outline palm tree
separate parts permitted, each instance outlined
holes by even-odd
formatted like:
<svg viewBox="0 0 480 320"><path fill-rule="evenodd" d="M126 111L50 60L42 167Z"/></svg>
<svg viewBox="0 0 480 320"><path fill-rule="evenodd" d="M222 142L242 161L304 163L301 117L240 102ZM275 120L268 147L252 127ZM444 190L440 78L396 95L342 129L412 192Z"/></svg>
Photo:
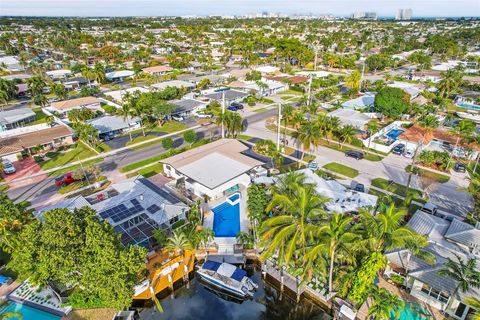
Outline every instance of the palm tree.
<svg viewBox="0 0 480 320"><path fill-rule="evenodd" d="M45 107L48 103L48 101L45 95L41 94L36 94L33 99L35 104L41 106L41 107Z"/></svg>
<svg viewBox="0 0 480 320"><path fill-rule="evenodd" d="M338 251L349 252L349 247L358 237L355 233L351 232L352 226L352 218L342 214L334 214L336 213L330 215L330 219L327 223L315 230L314 235L315 239L317 239L316 243L308 252L304 257L308 260L316 260L319 255L326 253L330 259L329 268L329 278L328 282L329 290L329 297L331 297L333 292L333 279L335 258Z"/></svg>
<svg viewBox="0 0 480 320"><path fill-rule="evenodd" d="M476 310L471 316L470 320L480 320L480 300L477 298L473 297L469 297L465 299L465 302L470 306Z"/></svg>
<svg viewBox="0 0 480 320"><path fill-rule="evenodd" d="M412 255L424 261L433 266L435 265L436 261L436 256L432 253L423 249L428 245L428 241L426 237L427 236L419 235L405 241L405 247L408 251L407 256L407 260L405 266L405 272L408 277L409 271L409 266Z"/></svg>
<svg viewBox="0 0 480 320"><path fill-rule="evenodd" d="M281 194L289 196L293 196L297 186L305 185L306 176L302 173L294 171L287 174L278 176L278 178L274 186L272 186L272 192L274 193Z"/></svg>
<svg viewBox="0 0 480 320"><path fill-rule="evenodd" d="M459 291L466 293L468 292L470 288L480 288L480 273L477 268L477 262L475 258L470 258L465 262L460 256L455 254L457 261L453 261L450 257L443 265L444 268L438 271L439 275L448 277L456 281L457 285L454 291L449 300L447 307L451 304Z"/></svg>
<svg viewBox="0 0 480 320"><path fill-rule="evenodd" d="M425 142L427 138L432 132L435 129L439 126L439 123L438 118L431 114L424 117L419 121L419 125L423 128L424 128L424 132L421 143L417 145L414 154L412 158L411 166L407 182L407 194L409 191L412 176L414 171L413 169L415 165L416 159L418 152L421 147Z"/></svg>
<svg viewBox="0 0 480 320"><path fill-rule="evenodd" d="M355 127L351 125L346 125L341 128L338 133L339 135L339 145L341 148L341 140L343 144L344 143L351 144L356 135L357 131Z"/></svg>
<svg viewBox="0 0 480 320"><path fill-rule="evenodd" d="M91 87L91 80L94 79L95 75L95 73L90 67L86 66L84 66L81 71L82 76L83 76L87 79L89 87Z"/></svg>
<svg viewBox="0 0 480 320"><path fill-rule="evenodd" d="M337 117L327 117L326 120L325 127L325 131L324 131L327 138L327 142L330 143L330 140L333 136L336 131L337 133L339 129L341 124L339 118Z"/></svg>
<svg viewBox="0 0 480 320"><path fill-rule="evenodd" d="M398 296L394 294L383 288L379 288L373 285L371 295L373 302L368 311L368 315L369 319L384 320L388 320L392 319L392 311L394 315L394 319L399 319L401 310L403 310L405 306L405 302Z"/></svg>
<svg viewBox="0 0 480 320"><path fill-rule="evenodd" d="M105 74L105 70L104 66L100 63L96 63L93 70L92 75L94 80L98 83L102 83L104 82L106 78Z"/></svg>
<svg viewBox="0 0 480 320"><path fill-rule="evenodd" d="M302 147L302 154L300 160L301 161L298 163L299 167L301 163L307 150L310 151L312 145L316 147L319 143L320 135L318 128L315 124L309 122L301 126L299 130L293 133L293 137L298 145Z"/></svg>
<svg viewBox="0 0 480 320"><path fill-rule="evenodd" d="M368 149L370 149L371 139L372 136L379 131L379 127L377 122L369 122L367 125L368 135L369 133Z"/></svg>
<svg viewBox="0 0 480 320"><path fill-rule="evenodd" d="M438 84L438 88L440 92L443 97L448 96L460 86L462 80L463 74L459 71L454 69L450 69L443 73L442 74L442 78L440 82Z"/></svg>
<svg viewBox="0 0 480 320"><path fill-rule="evenodd" d="M44 79L40 76L36 75L38 76L34 76L26 80L28 86L31 94L33 96L35 96L43 93L43 90L46 85L46 83Z"/></svg>
<svg viewBox="0 0 480 320"><path fill-rule="evenodd" d="M175 230L177 231L174 231L171 237L169 237L167 243L165 247L168 250L176 252L179 255L183 255L185 250L189 250L193 248L192 247L191 243L184 233L179 230Z"/></svg>
<svg viewBox="0 0 480 320"><path fill-rule="evenodd" d="M266 208L266 212L276 209L282 213L263 222L261 226L261 239L265 246L265 250L262 254L262 259L266 259L276 253L278 254L278 263L281 265L289 265L294 256L298 257L297 253L302 256L305 256L307 245L307 237L313 233L316 229L314 222L322 218L326 214L322 206L329 200L315 193L314 187L306 186L296 185L292 187L293 191L292 195L281 194L275 193L270 203Z"/></svg>
<svg viewBox="0 0 480 320"><path fill-rule="evenodd" d="M360 88L361 75L360 71L356 70L354 70L351 74L346 77L345 81L345 85L355 90L355 93L359 93L358 92Z"/></svg>
<svg viewBox="0 0 480 320"><path fill-rule="evenodd" d="M130 102L127 102L122 104L121 108L118 109L117 112L122 118L124 122L128 122L129 119L133 112L132 106ZM129 132L130 141L132 141L132 135L130 129L128 132Z"/></svg>
<svg viewBox="0 0 480 320"><path fill-rule="evenodd" d="M294 110L293 106L290 104L285 104L281 106L282 116L284 123L285 128L284 129L284 144L286 143L287 135L287 128L288 124L293 116Z"/></svg>

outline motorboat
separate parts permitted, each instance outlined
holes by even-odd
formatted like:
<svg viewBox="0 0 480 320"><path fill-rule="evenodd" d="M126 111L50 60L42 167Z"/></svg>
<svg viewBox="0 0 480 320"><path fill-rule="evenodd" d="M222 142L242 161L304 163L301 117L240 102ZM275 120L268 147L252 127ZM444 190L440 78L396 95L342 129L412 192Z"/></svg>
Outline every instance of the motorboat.
<svg viewBox="0 0 480 320"><path fill-rule="evenodd" d="M210 260L206 260L202 266L197 271L198 276L206 283L224 291L225 292L234 296L247 299L253 297L255 291L258 287L247 275L245 270L243 270L231 264L218 262Z"/></svg>

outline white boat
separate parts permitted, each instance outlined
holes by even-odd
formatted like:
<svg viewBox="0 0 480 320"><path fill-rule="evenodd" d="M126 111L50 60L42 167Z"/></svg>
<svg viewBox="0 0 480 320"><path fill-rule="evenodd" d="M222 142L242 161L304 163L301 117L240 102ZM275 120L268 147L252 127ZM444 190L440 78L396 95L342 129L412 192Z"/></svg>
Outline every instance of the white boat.
<svg viewBox="0 0 480 320"><path fill-rule="evenodd" d="M471 110L473 111L461 112L456 112L456 113L460 118L467 119L471 120L479 124L480 124L480 114L479 114L475 111Z"/></svg>
<svg viewBox="0 0 480 320"><path fill-rule="evenodd" d="M235 296L243 298L249 298L253 297L254 291L259 287L249 278L248 278L245 271L230 264L226 263L220 263L215 261L207 260L196 272L203 281L224 291Z"/></svg>

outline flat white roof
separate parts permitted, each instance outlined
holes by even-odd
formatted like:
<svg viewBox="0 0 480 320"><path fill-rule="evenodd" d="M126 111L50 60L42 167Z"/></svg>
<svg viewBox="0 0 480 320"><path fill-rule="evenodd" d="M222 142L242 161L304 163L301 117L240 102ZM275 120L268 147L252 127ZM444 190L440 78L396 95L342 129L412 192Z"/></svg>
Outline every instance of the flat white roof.
<svg viewBox="0 0 480 320"><path fill-rule="evenodd" d="M214 152L186 165L176 169L186 176L211 189L213 189L229 181L251 169L252 167L216 152Z"/></svg>
<svg viewBox="0 0 480 320"><path fill-rule="evenodd" d="M110 79L119 78L129 77L134 75L135 74L134 71L128 70L122 70L118 71L115 71L107 73L106 74L106 78Z"/></svg>

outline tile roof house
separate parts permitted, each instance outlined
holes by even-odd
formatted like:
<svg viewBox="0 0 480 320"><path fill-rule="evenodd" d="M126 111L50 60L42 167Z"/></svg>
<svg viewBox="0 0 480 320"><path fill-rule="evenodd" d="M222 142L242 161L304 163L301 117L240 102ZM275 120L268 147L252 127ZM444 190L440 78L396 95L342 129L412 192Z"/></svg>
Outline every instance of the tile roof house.
<svg viewBox="0 0 480 320"><path fill-rule="evenodd" d="M69 111L75 109L81 109L86 108L94 110L101 110L101 104L100 100L94 97L88 96L90 97L84 97L73 99L55 102L51 103L51 105L48 109L51 111L56 112L61 114L65 114Z"/></svg>
<svg viewBox="0 0 480 320"><path fill-rule="evenodd" d="M145 73L153 75L163 75L173 70L174 69L168 66L160 65L158 66L148 67L141 70Z"/></svg>
<svg viewBox="0 0 480 320"><path fill-rule="evenodd" d="M454 261L458 259L465 261L472 259L478 260L476 265L480 264L480 229L454 218L447 220L418 210L406 225L419 234L427 236L429 244L423 250L430 253L436 259L428 262L414 255L407 249L399 249L386 253L386 257L389 263L385 273L390 276L394 272L405 276L405 284L410 291L411 295L456 319L465 320L471 309L465 302L465 298L470 297L480 296L480 288L471 287L465 292L457 290L458 282L451 278L438 274L443 268L444 263L450 259Z"/></svg>

